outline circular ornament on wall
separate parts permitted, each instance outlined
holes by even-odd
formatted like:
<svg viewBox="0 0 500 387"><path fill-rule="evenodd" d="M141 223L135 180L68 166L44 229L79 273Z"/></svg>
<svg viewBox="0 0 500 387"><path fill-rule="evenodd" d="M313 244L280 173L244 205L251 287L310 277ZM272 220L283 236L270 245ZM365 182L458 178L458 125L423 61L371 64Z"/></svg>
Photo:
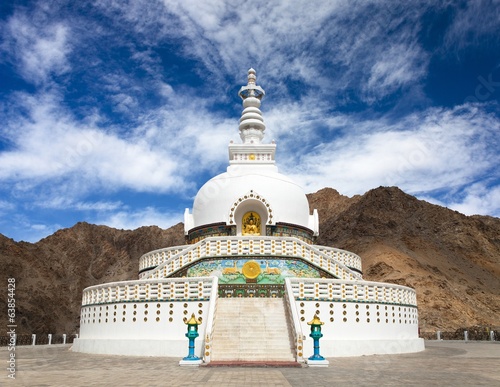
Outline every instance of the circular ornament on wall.
<svg viewBox="0 0 500 387"><path fill-rule="evenodd" d="M242 272L246 278L250 279L254 279L258 277L261 272L261 269L259 264L255 261L249 261L244 264L242 268Z"/></svg>

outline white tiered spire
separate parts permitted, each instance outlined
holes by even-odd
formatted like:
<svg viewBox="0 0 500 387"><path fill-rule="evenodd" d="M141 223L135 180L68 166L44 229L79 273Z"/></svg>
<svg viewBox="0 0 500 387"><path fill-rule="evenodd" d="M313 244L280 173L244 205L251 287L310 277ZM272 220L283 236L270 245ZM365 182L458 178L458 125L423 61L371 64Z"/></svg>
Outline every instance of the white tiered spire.
<svg viewBox="0 0 500 387"><path fill-rule="evenodd" d="M259 108L265 92L261 87L256 85L256 72L252 67L248 71L248 82L246 86L242 86L238 94L242 98L244 110L239 121L239 133L243 143L235 143L231 142L229 145L229 154L230 166L238 165L238 168L246 166L255 170L255 167L271 169L277 172L277 168L275 165L275 155L276 145L274 141L270 144L265 144L261 142L264 136L264 132L266 128L262 114Z"/></svg>
<svg viewBox="0 0 500 387"><path fill-rule="evenodd" d="M262 114L259 108L261 104L261 101L265 94L265 92L261 87L256 85L256 72L252 67L248 71L248 82L246 86L242 86L238 94L242 98L244 110L240 119L239 132L243 143L260 143L264 135L265 128L266 128Z"/></svg>

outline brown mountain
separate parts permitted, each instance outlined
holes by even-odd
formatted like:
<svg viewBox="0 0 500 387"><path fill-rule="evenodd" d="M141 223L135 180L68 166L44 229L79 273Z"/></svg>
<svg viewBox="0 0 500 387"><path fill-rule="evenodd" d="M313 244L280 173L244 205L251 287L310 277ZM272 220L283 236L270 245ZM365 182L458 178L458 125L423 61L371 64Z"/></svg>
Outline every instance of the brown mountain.
<svg viewBox="0 0 500 387"><path fill-rule="evenodd" d="M466 216L457 212L419 200L395 188L379 187L361 196L347 197L328 187L308 196L312 208L317 208L320 216L320 236L317 243L353 251L363 258L364 279L391 282L413 287L417 290L421 328L426 331L438 330L450 330L477 325L499 328L500 302L500 219L482 216ZM109 227L79 223L71 228L62 230L36 243L17 242L0 235L0 264L3 269L0 275L2 283L7 284L7 278L12 277L16 279L17 330L19 334L40 333L77 333L82 289L96 284L137 278L139 257L144 253L162 247L184 244L183 225L179 224L165 230L152 226L131 230L117 230ZM5 312L0 319L2 326L7 325ZM7 310L2 297L2 309Z"/></svg>
<svg viewBox="0 0 500 387"><path fill-rule="evenodd" d="M7 278L16 278L17 334L40 333L76 333L79 325L79 313L82 291L86 287L106 282L137 279L139 257L144 253L161 247L184 244L183 225L179 223L165 231L155 226L144 227L134 230L119 230L104 226L93 225L86 223L79 223L70 228L60 230L48 237L34 244L23 242L19 243L0 235L0 264L3 269L0 275L2 284L7 284Z"/></svg>
<svg viewBox="0 0 500 387"><path fill-rule="evenodd" d="M335 190L326 188L308 196L311 206L318 209L321 223L318 244L333 246L355 252L362 257L364 278L368 280L390 282L416 288L419 307L420 325L423 330L450 330L477 325L482 325L499 328L500 322L500 219L486 216L470 216L419 200L394 187L380 187L360 196L349 198L342 196Z"/></svg>

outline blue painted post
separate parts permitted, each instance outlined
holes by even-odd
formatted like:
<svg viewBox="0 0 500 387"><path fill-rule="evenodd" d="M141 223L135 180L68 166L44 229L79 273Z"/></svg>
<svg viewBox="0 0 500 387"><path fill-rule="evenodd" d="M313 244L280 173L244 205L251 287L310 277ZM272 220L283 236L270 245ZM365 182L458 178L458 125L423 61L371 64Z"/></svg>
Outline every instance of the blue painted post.
<svg viewBox="0 0 500 387"><path fill-rule="evenodd" d="M188 325L188 331L185 335L189 340L189 351L188 356L184 357L183 360L188 361L198 361L201 359L195 355L195 346L194 341L199 335L198 330L198 326L200 323L195 317L194 313L193 313L190 320L185 323Z"/></svg>
<svg viewBox="0 0 500 387"><path fill-rule="evenodd" d="M310 360L325 360L325 358L324 357L320 355L320 350L319 339L324 336L321 332L321 326L325 323L320 321L319 316L315 315L312 321L307 323L309 324L307 325L311 325L311 332L309 336L314 339L314 355L308 358Z"/></svg>

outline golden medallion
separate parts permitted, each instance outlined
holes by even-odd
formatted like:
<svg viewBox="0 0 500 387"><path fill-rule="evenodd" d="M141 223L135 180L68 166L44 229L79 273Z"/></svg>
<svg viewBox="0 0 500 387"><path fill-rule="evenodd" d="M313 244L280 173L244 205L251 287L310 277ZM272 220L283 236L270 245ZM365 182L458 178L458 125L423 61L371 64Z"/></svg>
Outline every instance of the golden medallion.
<svg viewBox="0 0 500 387"><path fill-rule="evenodd" d="M254 279L258 277L261 272L261 269L259 264L255 261L249 261L244 264L242 268L242 272L246 278L250 279Z"/></svg>

